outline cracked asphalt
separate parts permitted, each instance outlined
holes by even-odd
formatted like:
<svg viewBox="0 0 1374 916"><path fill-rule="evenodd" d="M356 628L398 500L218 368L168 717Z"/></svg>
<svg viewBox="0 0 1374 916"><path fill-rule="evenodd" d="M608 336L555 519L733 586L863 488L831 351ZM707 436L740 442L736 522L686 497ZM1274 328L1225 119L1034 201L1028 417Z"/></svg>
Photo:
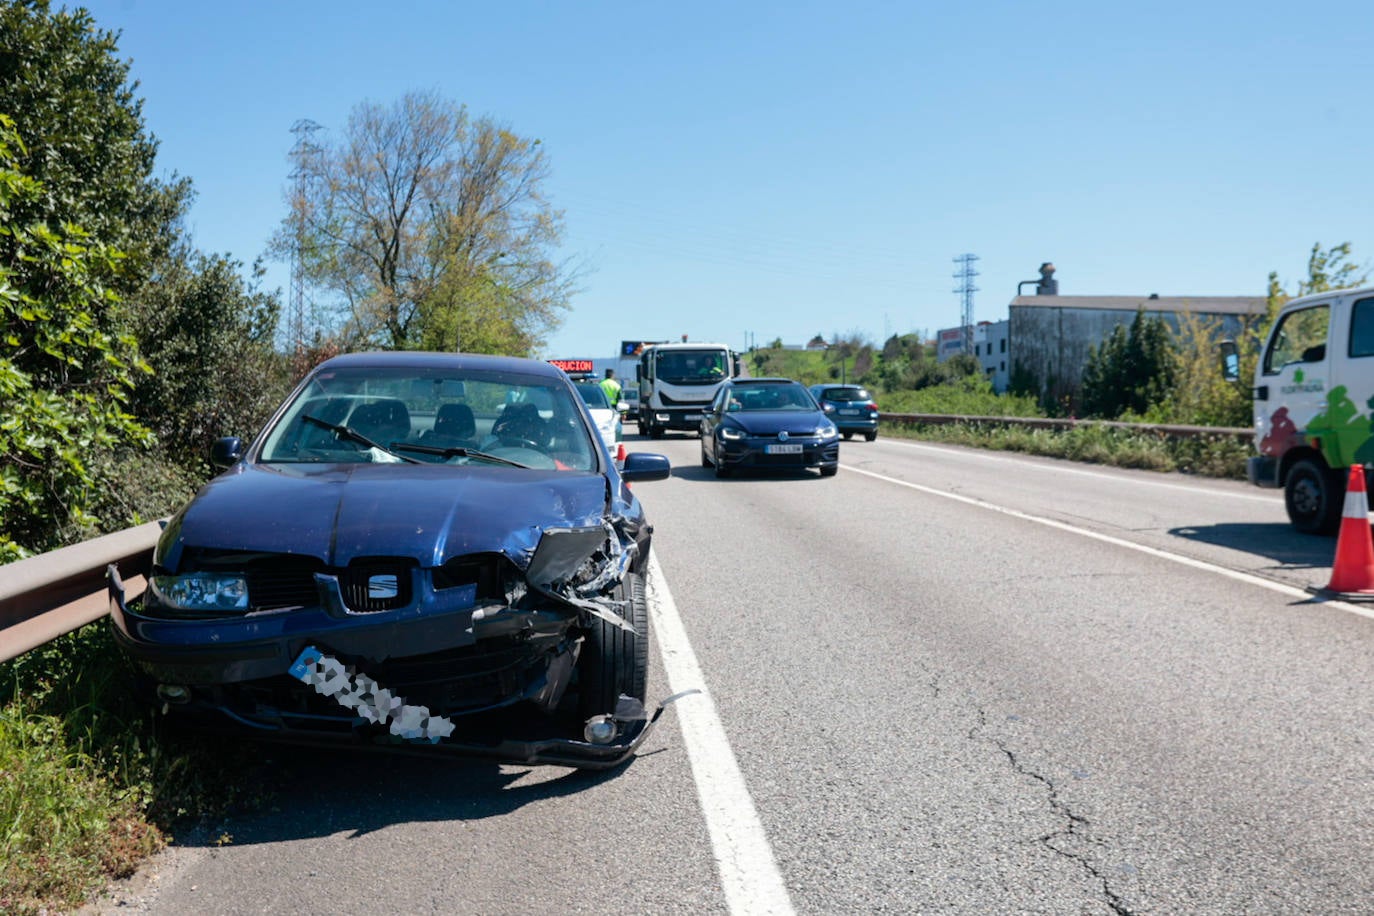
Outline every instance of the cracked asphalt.
<svg viewBox="0 0 1374 916"><path fill-rule="evenodd" d="M630 448L670 455L674 477L636 486L656 526L655 551L794 909L801 913L1259 914L1368 913L1374 896L1374 689L1374 619L939 495L948 492L1295 587L1324 584L1335 542L1291 533L1278 496L1248 486L886 441L844 443L838 477L777 474L716 481L699 465L696 439L630 439ZM586 778L554 769L298 758L278 771L289 805L192 834L92 911L178 913L435 912L725 913L713 846L675 716L670 712L639 758L614 776ZM655 647L651 697L669 693Z"/></svg>

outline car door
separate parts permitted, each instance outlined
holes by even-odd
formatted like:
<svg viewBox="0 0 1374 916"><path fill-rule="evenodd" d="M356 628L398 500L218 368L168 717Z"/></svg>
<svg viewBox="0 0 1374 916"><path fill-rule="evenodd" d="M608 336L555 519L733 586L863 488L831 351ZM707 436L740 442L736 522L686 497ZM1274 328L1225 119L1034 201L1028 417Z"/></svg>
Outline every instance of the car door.
<svg viewBox="0 0 1374 916"><path fill-rule="evenodd" d="M717 392L710 406L703 414L699 429L703 451L714 464L716 458L716 440L713 433L723 418L725 407L729 397L729 386L722 386Z"/></svg>

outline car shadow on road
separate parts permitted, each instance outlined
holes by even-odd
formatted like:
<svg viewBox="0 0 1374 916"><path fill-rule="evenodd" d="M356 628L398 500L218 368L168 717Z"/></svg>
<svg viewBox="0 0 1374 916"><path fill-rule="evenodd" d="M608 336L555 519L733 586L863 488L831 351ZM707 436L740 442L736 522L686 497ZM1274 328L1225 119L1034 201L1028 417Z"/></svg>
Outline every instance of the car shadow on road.
<svg viewBox="0 0 1374 916"><path fill-rule="evenodd" d="M177 833L177 846L218 846L226 833L237 846L328 836L345 831L355 837L396 825L415 822L474 821L505 815L534 803L585 792L615 779L635 762L607 771L571 770L560 767L514 765L479 759L297 748L281 744L263 747L264 758L254 775L266 793L260 809L233 813L219 823Z"/></svg>
<svg viewBox="0 0 1374 916"><path fill-rule="evenodd" d="M713 483L729 484L744 480L777 480L822 479L814 469L799 468L795 469L760 469L750 468L733 470L728 478L716 478L713 468L685 465L677 465L672 468L671 477L692 481L709 481Z"/></svg>
<svg viewBox="0 0 1374 916"><path fill-rule="evenodd" d="M1310 569L1331 567L1337 541L1330 537L1301 534L1284 523L1222 523L1210 525L1181 526L1169 530L1169 534L1186 540L1228 548L1268 558L1282 569Z"/></svg>

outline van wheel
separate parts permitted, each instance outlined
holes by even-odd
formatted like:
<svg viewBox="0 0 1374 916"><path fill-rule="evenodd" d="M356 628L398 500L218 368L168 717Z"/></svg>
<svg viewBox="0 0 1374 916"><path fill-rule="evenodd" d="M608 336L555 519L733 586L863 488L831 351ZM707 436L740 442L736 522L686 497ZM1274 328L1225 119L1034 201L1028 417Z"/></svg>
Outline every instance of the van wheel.
<svg viewBox="0 0 1374 916"><path fill-rule="evenodd" d="M1336 531L1342 514L1345 486L1345 482L1340 474L1329 469L1322 463L1312 459L1301 459L1290 469L1285 482L1285 506L1291 523L1297 531L1314 534L1330 534Z"/></svg>

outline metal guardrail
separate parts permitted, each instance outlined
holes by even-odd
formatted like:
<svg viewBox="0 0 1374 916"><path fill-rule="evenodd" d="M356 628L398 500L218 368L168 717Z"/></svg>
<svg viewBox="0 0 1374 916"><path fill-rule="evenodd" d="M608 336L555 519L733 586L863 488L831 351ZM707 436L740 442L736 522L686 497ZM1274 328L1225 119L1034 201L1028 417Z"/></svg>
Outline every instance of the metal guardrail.
<svg viewBox="0 0 1374 916"><path fill-rule="evenodd" d="M117 565L130 595L145 589L154 546L162 528L159 522L152 522L0 567L0 661L7 661L103 616L108 610L106 571L109 564ZM912 424L952 424L997 425L1064 430L1082 426L1097 426L1155 433L1163 437L1186 438L1223 437L1249 441L1255 433L1247 428L1141 424L1093 420L924 414L882 414L883 421Z"/></svg>
<svg viewBox="0 0 1374 916"><path fill-rule="evenodd" d="M7 661L101 617L108 612L106 570L111 563L117 565L131 595L143 591L151 565L153 548L161 531L161 523L152 522L36 556L0 566L0 661Z"/></svg>
<svg viewBox="0 0 1374 916"><path fill-rule="evenodd" d="M1148 424L1082 419L1060 419L1029 417L1001 417L934 414L898 414L885 412L880 414L884 421L914 424L949 425L964 423L974 425L1000 425L1062 430L1085 426L1093 426L1156 434L1164 438L1234 438L1248 443L1254 436L1254 430L1249 428Z"/></svg>

